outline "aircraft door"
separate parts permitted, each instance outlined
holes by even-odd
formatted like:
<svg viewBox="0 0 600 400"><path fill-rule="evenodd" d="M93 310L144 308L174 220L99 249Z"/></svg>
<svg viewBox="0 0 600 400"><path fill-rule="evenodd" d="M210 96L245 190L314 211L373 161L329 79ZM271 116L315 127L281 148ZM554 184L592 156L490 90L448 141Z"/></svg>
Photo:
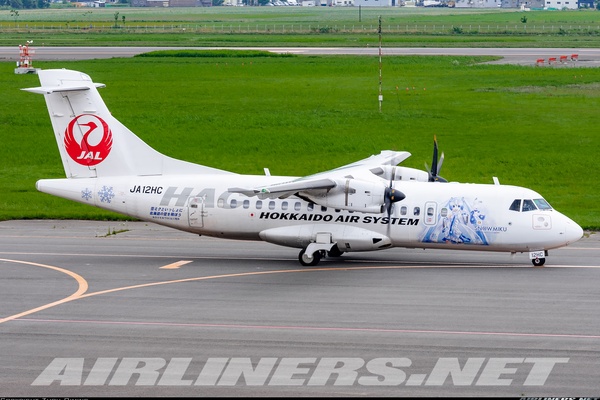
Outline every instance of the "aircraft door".
<svg viewBox="0 0 600 400"><path fill-rule="evenodd" d="M427 202L425 203L424 224L430 226L437 224L437 203L433 202Z"/></svg>
<svg viewBox="0 0 600 400"><path fill-rule="evenodd" d="M204 204L204 197L190 197L188 203L188 219L190 227L204 227L204 219L205 215Z"/></svg>

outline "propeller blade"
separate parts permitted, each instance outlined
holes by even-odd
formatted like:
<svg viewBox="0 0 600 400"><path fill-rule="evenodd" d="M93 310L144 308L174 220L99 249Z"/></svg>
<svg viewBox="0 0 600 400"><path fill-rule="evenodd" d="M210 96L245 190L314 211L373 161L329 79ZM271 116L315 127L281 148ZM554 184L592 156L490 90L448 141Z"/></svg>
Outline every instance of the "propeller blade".
<svg viewBox="0 0 600 400"><path fill-rule="evenodd" d="M428 168L427 164L425 164L429 174L429 182L448 182L444 178L440 177L439 174L444 159L444 155L443 151L438 161L438 148L437 139L434 134L434 142L433 159L431 169Z"/></svg>
<svg viewBox="0 0 600 400"><path fill-rule="evenodd" d="M437 176L438 170L438 148L436 136L434 134L434 144L433 157L432 164L430 172L432 176Z"/></svg>
<svg viewBox="0 0 600 400"><path fill-rule="evenodd" d="M390 216L391 212L391 208L392 204L391 199L391 190L393 190L393 179L391 176L389 186L385 188L384 195L384 208L386 211L388 217Z"/></svg>
<svg viewBox="0 0 600 400"><path fill-rule="evenodd" d="M402 200L406 197L405 194L400 191L393 188L393 180L391 177L389 186L385 188L384 197L384 205L388 219L387 227L387 231L386 233L388 237L390 236L391 222L391 218L392 208L394 203Z"/></svg>

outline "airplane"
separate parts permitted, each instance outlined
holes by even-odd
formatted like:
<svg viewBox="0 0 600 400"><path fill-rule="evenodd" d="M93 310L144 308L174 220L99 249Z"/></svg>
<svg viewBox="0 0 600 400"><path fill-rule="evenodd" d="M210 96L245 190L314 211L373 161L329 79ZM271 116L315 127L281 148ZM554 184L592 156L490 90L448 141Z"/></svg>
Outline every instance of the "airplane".
<svg viewBox="0 0 600 400"><path fill-rule="evenodd" d="M410 156L410 152L386 150L356 162L327 171L301 177L274 176L265 168L265 175L244 175L172 158L153 149L115 118L105 104L98 91L105 84L95 83L86 73L65 69L50 69L38 71L41 86L21 90L44 95L66 176L62 179L40 179L35 185L39 191L191 233L218 238L259 241L300 249L298 260L304 266L316 266L323 257L337 258L345 253L375 251L397 247L432 249L476 250L528 254L533 266L543 266L549 250L568 245L582 238L583 230L576 222L552 208L542 196L531 189L501 184L494 177L494 184L483 184L448 182L439 175L444 153L439 157L436 137L431 170L425 171L397 165Z"/></svg>

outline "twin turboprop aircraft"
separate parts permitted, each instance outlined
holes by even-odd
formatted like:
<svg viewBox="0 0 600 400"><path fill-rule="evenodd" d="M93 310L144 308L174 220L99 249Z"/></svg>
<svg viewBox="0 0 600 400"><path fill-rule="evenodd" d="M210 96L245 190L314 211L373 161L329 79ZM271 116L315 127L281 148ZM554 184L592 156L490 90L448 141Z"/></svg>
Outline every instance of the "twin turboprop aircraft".
<svg viewBox="0 0 600 400"><path fill-rule="evenodd" d="M338 257L345 253L381 250L393 247L496 251L501 252L528 252L535 267L543 265L549 250L567 245L580 239L584 233L578 224L552 208L538 193L526 188L505 185L448 183L438 175L443 158L438 162L436 140L431 172L396 166L411 155L407 152L386 151L332 170L304 177L242 175L171 158L154 150L112 116L96 89L105 85L95 83L85 74L75 70L39 70L40 87L23 90L44 95L67 179L40 179L35 186L39 191L196 234L228 239L259 240L300 249L299 262L306 266L316 265L324 256Z"/></svg>

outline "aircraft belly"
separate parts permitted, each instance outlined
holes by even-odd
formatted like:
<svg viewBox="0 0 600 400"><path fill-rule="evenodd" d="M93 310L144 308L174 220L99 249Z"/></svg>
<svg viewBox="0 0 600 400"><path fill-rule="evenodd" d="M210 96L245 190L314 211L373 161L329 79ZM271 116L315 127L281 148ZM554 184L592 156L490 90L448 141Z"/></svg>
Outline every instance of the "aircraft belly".
<svg viewBox="0 0 600 400"><path fill-rule="evenodd" d="M331 224L324 223L320 224L309 224L282 226L263 230L259 233L260 238L267 242L290 247L303 248L307 246L311 243L336 243L340 250L346 252L379 250L392 247L392 243L389 237L382 233L355 226L340 224Z"/></svg>

